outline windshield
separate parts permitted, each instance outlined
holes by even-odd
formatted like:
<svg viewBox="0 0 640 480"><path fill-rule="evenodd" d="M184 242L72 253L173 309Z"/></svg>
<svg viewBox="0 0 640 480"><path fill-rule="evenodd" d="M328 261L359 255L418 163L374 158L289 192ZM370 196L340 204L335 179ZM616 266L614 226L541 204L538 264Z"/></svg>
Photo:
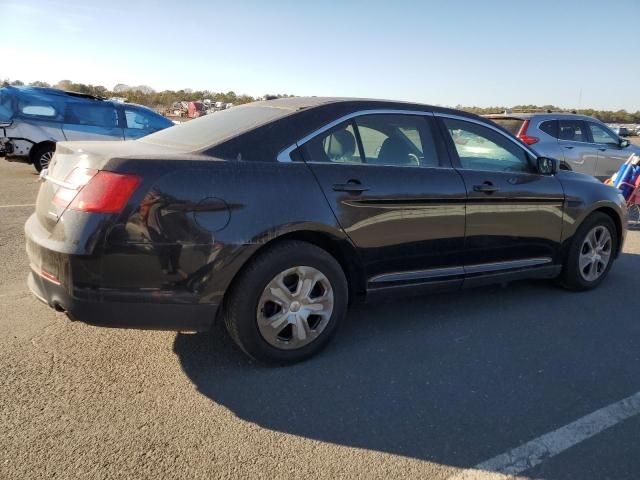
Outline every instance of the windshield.
<svg viewBox="0 0 640 480"><path fill-rule="evenodd" d="M264 106L259 107L246 105L210 114L149 135L139 140L142 142L193 150L200 149L216 145L228 139L291 113L291 110L274 107Z"/></svg>

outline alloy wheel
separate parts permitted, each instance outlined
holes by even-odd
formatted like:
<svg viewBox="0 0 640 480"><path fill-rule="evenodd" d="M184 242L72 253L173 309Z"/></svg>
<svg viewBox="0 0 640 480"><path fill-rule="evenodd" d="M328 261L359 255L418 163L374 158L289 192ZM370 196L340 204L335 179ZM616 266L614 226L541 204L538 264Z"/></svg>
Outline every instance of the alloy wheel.
<svg viewBox="0 0 640 480"><path fill-rule="evenodd" d="M47 151L40 156L39 162L42 169L47 168L55 153L51 151Z"/></svg>
<svg viewBox="0 0 640 480"><path fill-rule="evenodd" d="M257 314L257 323L260 332L265 341L276 348L288 350L301 348L311 343L321 334L328 324L333 313L334 303L333 289L327 277L318 269L308 266L298 266L288 269L275 276L265 287L258 303Z"/></svg>
<svg viewBox="0 0 640 480"><path fill-rule="evenodd" d="M579 258L579 266L580 274L585 281L592 282L598 279L605 271L610 261L612 250L612 238L608 229L602 225L598 225L589 231L585 238L581 247Z"/></svg>

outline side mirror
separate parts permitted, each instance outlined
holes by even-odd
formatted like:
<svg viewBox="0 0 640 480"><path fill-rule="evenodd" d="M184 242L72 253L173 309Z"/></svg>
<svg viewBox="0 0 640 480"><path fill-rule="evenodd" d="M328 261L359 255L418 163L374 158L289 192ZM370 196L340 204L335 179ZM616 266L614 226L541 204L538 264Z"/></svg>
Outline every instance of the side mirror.
<svg viewBox="0 0 640 480"><path fill-rule="evenodd" d="M629 140L623 139L621 137L619 144L620 147L623 148L627 148L630 144Z"/></svg>
<svg viewBox="0 0 640 480"><path fill-rule="evenodd" d="M557 173L559 169L559 161L555 159L547 157L537 157L537 166L538 172L544 175L552 175Z"/></svg>

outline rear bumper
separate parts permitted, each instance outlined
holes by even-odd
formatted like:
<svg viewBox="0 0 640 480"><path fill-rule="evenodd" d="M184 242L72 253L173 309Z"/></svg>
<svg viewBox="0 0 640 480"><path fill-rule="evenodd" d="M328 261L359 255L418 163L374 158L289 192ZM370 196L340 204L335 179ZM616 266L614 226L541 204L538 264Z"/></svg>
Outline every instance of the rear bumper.
<svg viewBox="0 0 640 480"><path fill-rule="evenodd" d="M91 300L76 298L69 295L64 287L51 282L32 271L27 279L27 283L31 292L36 298L59 311L64 311L71 320L77 320L88 324L102 327L135 328L150 330L201 331L210 330L219 307L213 304L194 304L147 302L134 302L118 300L114 298L107 300Z"/></svg>
<svg viewBox="0 0 640 480"><path fill-rule="evenodd" d="M59 311L64 311L71 320L84 322L91 325L107 327L181 331L205 331L210 330L216 315L218 306L214 304L191 304L154 302L151 297L146 303L141 301L135 302L119 300L112 295L110 299L83 299L71 296L64 287L44 278L33 271L28 276L27 283L32 293L42 302Z"/></svg>
<svg viewBox="0 0 640 480"><path fill-rule="evenodd" d="M218 308L216 300L203 303L202 296L190 292L161 289L126 289L100 288L100 269L87 273L91 264L97 262L89 255L78 255L65 250L71 247L69 239L62 241L46 237L34 213L25 225L30 271L27 282L32 293L40 300L56 310L66 312L71 319L98 326L183 331L207 331L212 327Z"/></svg>

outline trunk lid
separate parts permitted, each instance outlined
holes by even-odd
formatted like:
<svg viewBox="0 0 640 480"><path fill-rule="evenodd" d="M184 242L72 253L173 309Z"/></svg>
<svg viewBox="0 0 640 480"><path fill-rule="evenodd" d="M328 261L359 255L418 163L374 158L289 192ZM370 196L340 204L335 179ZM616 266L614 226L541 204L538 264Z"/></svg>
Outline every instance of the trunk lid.
<svg viewBox="0 0 640 480"><path fill-rule="evenodd" d="M103 170L111 158L122 158L146 156L158 156L164 154L178 153L170 148L151 144L144 144L136 141L120 142L106 141L100 142L90 141L88 142L59 142L56 146L56 151L48 169L44 170L41 174L43 181L39 191L36 203L36 214L41 224L47 231L51 231L55 226L71 201L83 187L82 175L77 175L79 169L85 169L89 172Z"/></svg>

